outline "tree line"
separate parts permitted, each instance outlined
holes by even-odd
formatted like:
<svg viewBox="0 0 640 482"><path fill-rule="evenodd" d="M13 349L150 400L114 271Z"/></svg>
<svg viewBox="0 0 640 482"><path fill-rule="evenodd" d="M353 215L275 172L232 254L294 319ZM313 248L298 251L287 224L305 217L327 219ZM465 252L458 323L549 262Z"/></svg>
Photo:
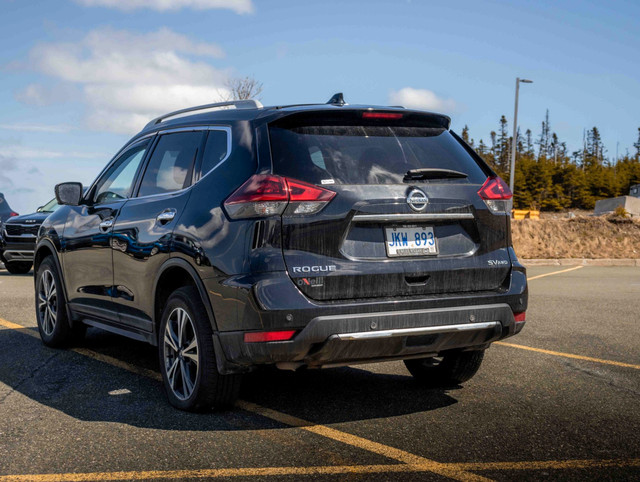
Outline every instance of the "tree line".
<svg viewBox="0 0 640 482"><path fill-rule="evenodd" d="M548 109L540 131L536 138L528 128L522 135L518 129L516 145L516 164L514 186L514 207L522 209L560 210L565 209L594 209L596 200L628 194L631 185L640 183L640 128L638 128L638 139L633 145L635 152L627 152L618 159L609 157L597 126L585 131L582 149L571 152L550 126ZM488 144L482 138L477 142L470 137L468 125L463 128L461 136L505 180L509 180L511 152L513 139L509 134L507 119L503 114L500 119L497 131L491 131Z"/></svg>

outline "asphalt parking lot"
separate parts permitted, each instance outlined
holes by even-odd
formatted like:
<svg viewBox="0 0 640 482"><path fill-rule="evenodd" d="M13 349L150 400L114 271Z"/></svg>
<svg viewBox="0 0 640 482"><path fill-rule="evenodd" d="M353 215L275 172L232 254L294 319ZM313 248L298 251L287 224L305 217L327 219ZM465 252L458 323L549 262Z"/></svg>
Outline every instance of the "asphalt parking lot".
<svg viewBox="0 0 640 482"><path fill-rule="evenodd" d="M44 348L36 334L32 276L13 276L0 269L0 481L57 481L224 478L236 480L345 480L574 480L640 479L640 268L604 267L553 267L530 268L530 305L523 334L492 346L478 375L462 387L445 390L424 389L414 382L400 362L296 373L268 371L247 378L238 409L224 413L194 414L179 412L168 405L161 390L154 348L91 328L83 345L66 351Z"/></svg>

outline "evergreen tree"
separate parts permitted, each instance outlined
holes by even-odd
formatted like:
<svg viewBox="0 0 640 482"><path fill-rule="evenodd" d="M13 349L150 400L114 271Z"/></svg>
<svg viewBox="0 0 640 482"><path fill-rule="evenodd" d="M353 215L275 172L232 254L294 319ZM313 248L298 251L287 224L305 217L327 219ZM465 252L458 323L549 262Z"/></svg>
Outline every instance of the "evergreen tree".
<svg viewBox="0 0 640 482"><path fill-rule="evenodd" d="M530 129L527 129L525 134L526 140L526 155L533 159L534 156L534 149L532 137L532 133Z"/></svg>
<svg viewBox="0 0 640 482"><path fill-rule="evenodd" d="M546 111L545 119L542 123L541 133L539 139L537 143L539 147L538 155L538 159L545 157L549 157L550 139L549 114L548 108Z"/></svg>
<svg viewBox="0 0 640 482"><path fill-rule="evenodd" d="M503 114L498 122L500 123L499 132L496 149L496 159L499 172L504 173L509 172L510 162L510 139L508 133L508 126L506 118Z"/></svg>
<svg viewBox="0 0 640 482"><path fill-rule="evenodd" d="M465 124L461 134L461 138L468 144L470 143L469 140L469 129L468 125Z"/></svg>
<svg viewBox="0 0 640 482"><path fill-rule="evenodd" d="M508 128L505 116L501 116L498 130L490 132L490 147L481 138L477 148L478 154L504 179L509 172L511 142L516 142L516 156L514 198L514 208L539 208L544 210L577 209L593 209L596 200L620 195L628 194L630 185L640 183L640 127L638 131L638 140L633 145L636 151L634 155L627 154L614 165L609 162L599 130L595 126L584 132L584 140L582 149L569 153L565 142L561 141L556 133L550 132L549 114L547 110L540 135L534 143L532 131L527 129L522 137L517 131L515 141L507 135ZM465 126L462 137L466 140L470 139L469 127ZM534 144L539 147L536 155Z"/></svg>

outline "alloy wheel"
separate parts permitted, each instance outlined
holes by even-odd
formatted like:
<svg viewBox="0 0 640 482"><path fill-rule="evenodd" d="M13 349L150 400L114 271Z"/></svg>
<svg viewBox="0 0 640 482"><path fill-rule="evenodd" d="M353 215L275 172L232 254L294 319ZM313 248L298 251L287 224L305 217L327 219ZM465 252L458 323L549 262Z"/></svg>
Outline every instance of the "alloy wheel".
<svg viewBox="0 0 640 482"><path fill-rule="evenodd" d="M187 312L182 308L176 308L169 314L164 333L164 359L165 369L170 388L175 396L180 400L187 400L193 393L197 379L199 366L199 355L197 339L193 322Z"/></svg>
<svg viewBox="0 0 640 482"><path fill-rule="evenodd" d="M55 328L57 317L58 299L56 286L52 272L49 270L44 270L41 275L38 293L38 304L39 318L42 330L46 336L51 336Z"/></svg>

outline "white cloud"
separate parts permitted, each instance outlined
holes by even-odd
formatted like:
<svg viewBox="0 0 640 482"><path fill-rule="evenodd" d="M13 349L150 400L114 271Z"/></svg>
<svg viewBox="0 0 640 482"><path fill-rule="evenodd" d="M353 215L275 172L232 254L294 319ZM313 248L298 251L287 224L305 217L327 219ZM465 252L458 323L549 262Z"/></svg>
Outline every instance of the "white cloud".
<svg viewBox="0 0 640 482"><path fill-rule="evenodd" d="M229 92L226 86L228 71L216 68L202 58L220 58L225 54L220 47L212 43L195 42L185 36L164 28L155 32L139 34L107 28L92 31L77 43L54 43L37 45L30 53L30 64L32 68L61 82L61 88L80 90L79 98L85 102L87 114L86 118L89 128L129 134L139 131L152 117L183 107L214 102L227 97ZM16 96L20 99L45 105L53 96L44 85L32 84Z"/></svg>
<svg viewBox="0 0 640 482"><path fill-rule="evenodd" d="M16 124L0 124L0 130L7 130L27 132L41 132L60 133L67 132L76 129L72 126L60 124L60 125L30 124L29 124L18 123Z"/></svg>
<svg viewBox="0 0 640 482"><path fill-rule="evenodd" d="M14 144L8 144L1 147L4 159L11 159L19 165L24 161L63 159L84 159L88 160L103 159L107 159L107 155L103 153L74 151L57 151L35 148Z"/></svg>
<svg viewBox="0 0 640 482"><path fill-rule="evenodd" d="M389 95L389 105L401 105L410 108L441 112L451 112L455 110L457 106L455 101L451 99L443 99L439 97L432 91L425 89L417 89L409 87L405 87L397 91L392 91Z"/></svg>
<svg viewBox="0 0 640 482"><path fill-rule="evenodd" d="M75 86L67 83L59 83L61 84L52 85L30 84L21 90L15 93L15 99L28 105L43 106L48 106L54 104L76 100L82 96L82 92Z"/></svg>
<svg viewBox="0 0 640 482"><path fill-rule="evenodd" d="M190 8L196 10L221 9L228 9L240 14L254 13L254 6L251 0L76 0L77 3L87 6L98 6L114 8L125 11L129 11L142 8L147 8L158 11L173 11L185 8Z"/></svg>

